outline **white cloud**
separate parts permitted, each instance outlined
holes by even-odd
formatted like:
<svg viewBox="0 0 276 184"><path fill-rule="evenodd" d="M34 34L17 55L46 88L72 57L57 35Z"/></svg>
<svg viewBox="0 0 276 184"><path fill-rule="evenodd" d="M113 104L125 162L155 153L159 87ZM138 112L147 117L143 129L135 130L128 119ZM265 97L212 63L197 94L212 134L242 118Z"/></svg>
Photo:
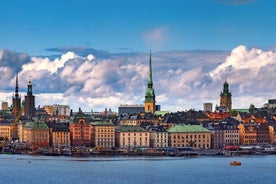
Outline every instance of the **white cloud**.
<svg viewBox="0 0 276 184"><path fill-rule="evenodd" d="M276 58L276 53L272 51L265 51L253 48L248 50L245 46L238 46L230 52L212 51L177 51L152 53L152 57L153 77L157 103L160 104L162 109L172 111L190 109L190 108L201 109L204 102L213 102L213 105L219 104L219 96L222 89L224 80L227 79L233 98L233 108L247 107L252 103L258 107L267 102L267 99L273 98L276 93L276 87L272 84L272 80L276 78L275 66ZM28 63L24 63L22 69L19 74L19 80L21 95L25 95L29 75L32 75L33 85L33 90L36 97L36 105L61 104L68 104L76 111L80 106L83 110L90 111L91 109L98 110L102 110L106 107L116 111L120 104L142 104L144 99L145 92L148 76L148 54L116 55L111 56L110 59L96 58L92 55L85 57L81 57L73 53L68 53L60 57L52 59L34 57ZM7 99L11 101L11 95L14 90L16 69L6 64L4 66L0 64L0 72L5 74L0 77L1 84L0 88L1 100ZM11 58L14 58L10 52Z"/></svg>
<svg viewBox="0 0 276 184"><path fill-rule="evenodd" d="M32 62L33 63L24 64L22 67L23 71L29 71L36 70L36 71L40 70L44 70L48 71L52 74L56 72L57 72L58 69L63 67L66 62L71 59L73 59L79 57L75 53L71 52L67 52L67 53L61 56L61 58L58 58L53 61L52 62L49 58L33 57L31 58Z"/></svg>

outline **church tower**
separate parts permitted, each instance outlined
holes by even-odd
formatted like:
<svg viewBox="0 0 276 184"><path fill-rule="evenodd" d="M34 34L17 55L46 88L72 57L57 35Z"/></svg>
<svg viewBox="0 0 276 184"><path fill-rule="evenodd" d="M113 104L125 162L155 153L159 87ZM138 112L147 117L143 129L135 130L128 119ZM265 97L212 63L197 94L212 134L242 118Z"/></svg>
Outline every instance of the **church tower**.
<svg viewBox="0 0 276 184"><path fill-rule="evenodd" d="M231 92L229 90L229 86L226 80L225 81L223 87L223 91L221 92L220 99L220 107L226 108L227 111L230 111L232 108L232 99L231 101L232 96Z"/></svg>
<svg viewBox="0 0 276 184"><path fill-rule="evenodd" d="M34 117L35 113L35 97L32 92L32 84L31 79L30 79L27 86L27 95L25 97L25 117L30 118Z"/></svg>
<svg viewBox="0 0 276 184"><path fill-rule="evenodd" d="M16 79L15 94L13 95L12 104L12 115L16 117L22 116L21 115L21 96L19 96L19 92L18 77L18 73L17 71Z"/></svg>
<svg viewBox="0 0 276 184"><path fill-rule="evenodd" d="M145 95L145 101L144 108L145 112L147 112L154 113L155 111L155 93L153 87L152 71L151 60L151 54L150 52L149 65L149 76L147 85L147 89Z"/></svg>

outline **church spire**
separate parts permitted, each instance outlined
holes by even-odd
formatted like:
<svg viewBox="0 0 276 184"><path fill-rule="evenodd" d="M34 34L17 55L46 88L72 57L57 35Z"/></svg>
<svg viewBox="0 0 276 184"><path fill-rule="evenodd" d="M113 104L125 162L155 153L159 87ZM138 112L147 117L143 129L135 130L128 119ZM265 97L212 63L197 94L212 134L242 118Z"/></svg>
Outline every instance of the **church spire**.
<svg viewBox="0 0 276 184"><path fill-rule="evenodd" d="M150 50L149 65L149 76L147 86L145 97L145 112L149 112L154 113L155 111L155 94L153 86L152 71L152 65L151 56L151 52Z"/></svg>
<svg viewBox="0 0 276 184"><path fill-rule="evenodd" d="M150 51L149 66L149 73L148 84L148 88L152 88L153 86L152 71L151 56L151 49Z"/></svg>
<svg viewBox="0 0 276 184"><path fill-rule="evenodd" d="M18 71L17 69L16 80L15 93L15 98L17 98L18 100L19 96L19 91L18 78Z"/></svg>

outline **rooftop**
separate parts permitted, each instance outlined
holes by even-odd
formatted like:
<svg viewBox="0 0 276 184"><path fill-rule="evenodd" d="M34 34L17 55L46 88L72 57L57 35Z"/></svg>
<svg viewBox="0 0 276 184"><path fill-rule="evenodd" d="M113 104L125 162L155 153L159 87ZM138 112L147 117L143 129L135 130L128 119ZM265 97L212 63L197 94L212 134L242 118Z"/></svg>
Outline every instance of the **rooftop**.
<svg viewBox="0 0 276 184"><path fill-rule="evenodd" d="M198 132L196 133L200 132L204 133L206 132L210 132L209 130L199 125L176 125L174 126L168 130L168 132L173 133L183 132L184 133L193 133Z"/></svg>

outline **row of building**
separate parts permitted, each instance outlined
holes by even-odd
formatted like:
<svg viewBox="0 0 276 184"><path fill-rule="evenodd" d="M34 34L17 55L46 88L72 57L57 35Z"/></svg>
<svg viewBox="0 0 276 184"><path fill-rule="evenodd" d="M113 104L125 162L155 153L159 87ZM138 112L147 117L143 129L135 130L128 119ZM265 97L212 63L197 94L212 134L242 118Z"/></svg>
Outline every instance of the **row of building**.
<svg viewBox="0 0 276 184"><path fill-rule="evenodd" d="M81 110L66 122L60 122L40 120L33 121L27 120L19 123L17 131L19 141L27 143L34 148L43 147L61 148L76 147L88 147L102 150L118 148L125 149L132 149L136 147L156 148L177 147L192 147L195 149L222 149L228 146L250 145L261 144L271 144L275 143L275 138L274 127L265 123L248 123L240 122L234 119L230 118L218 121L199 122L192 124L177 124L168 122L164 123L159 117L145 118L138 121L134 119L127 121L120 121L116 124L109 121L101 121L84 113ZM0 121L0 137L11 140L13 131L13 123L5 121ZM131 120L134 123L130 124Z"/></svg>

